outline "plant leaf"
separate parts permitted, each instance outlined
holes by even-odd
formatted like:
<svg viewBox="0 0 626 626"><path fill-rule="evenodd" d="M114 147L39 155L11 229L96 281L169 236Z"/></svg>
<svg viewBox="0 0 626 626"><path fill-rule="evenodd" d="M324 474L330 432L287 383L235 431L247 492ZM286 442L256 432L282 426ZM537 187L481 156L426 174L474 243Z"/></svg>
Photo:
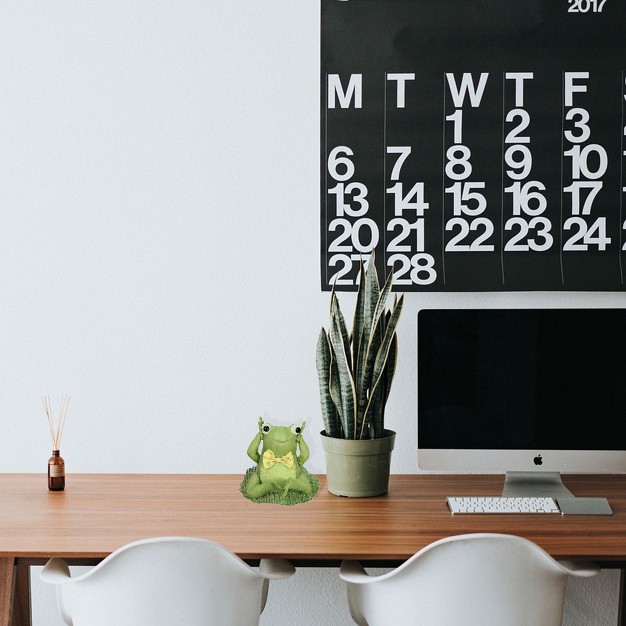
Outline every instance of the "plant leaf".
<svg viewBox="0 0 626 626"><path fill-rule="evenodd" d="M344 333L340 327L343 317L335 314L332 315L330 326L330 342L335 358L337 369L340 395L340 399L332 395L337 406L341 405L340 412L345 438L354 438L356 423L356 413L355 390L354 383L350 369L350 352L346 353L346 346L344 338Z"/></svg>
<svg viewBox="0 0 626 626"><path fill-rule="evenodd" d="M355 374L355 380L357 380L356 374L359 364L359 355L361 351L363 338L363 330L365 314L365 271L362 256L360 262L359 282L353 322L352 333L351 337L352 343L353 360L352 369Z"/></svg>
<svg viewBox="0 0 626 626"><path fill-rule="evenodd" d="M330 393L331 377L331 364L332 358L331 349L328 336L324 328L322 328L318 340L316 350L316 362L318 377L322 415L323 421L325 426L326 434L331 437L341 437L341 424L337 410Z"/></svg>
<svg viewBox="0 0 626 626"><path fill-rule="evenodd" d="M359 363L359 375L357 379L357 430L363 437L365 432L364 428L367 406L371 401L375 378L373 374L374 362L384 337L387 325L385 308L388 297L391 292L393 281L393 271L388 277L383 288L378 294L378 298L371 312L371 319L368 332L365 353ZM375 423L374 427L376 431L380 430L379 425ZM376 415L370 413L370 418Z"/></svg>
<svg viewBox="0 0 626 626"><path fill-rule="evenodd" d="M372 322L372 326L370 330L370 335L376 332L380 320L384 317L387 300L392 288L393 282L393 272L391 272L387 278L382 290L381 290L373 313Z"/></svg>
<svg viewBox="0 0 626 626"><path fill-rule="evenodd" d="M385 335L376 355L373 371L372 378L373 383L371 387L369 402L364 414L363 423L364 425L368 419L373 422L375 431L382 430L383 415L384 410L378 415L381 429L375 424L376 420L376 416L374 413L370 414L370 407L374 406L373 400L376 396L376 392L382 378L382 375L386 367L396 331L396 327L402 311L403 303L403 296L400 296L391 314L386 330ZM386 387L392 384L388 378L386 381ZM390 373L388 370L387 377Z"/></svg>
<svg viewBox="0 0 626 626"><path fill-rule="evenodd" d="M361 438L365 438L365 432L367 432L369 438L378 438L382 436L383 428L384 403L382 389L382 385L378 385L371 395L363 425L363 430Z"/></svg>
<svg viewBox="0 0 626 626"><path fill-rule="evenodd" d="M346 354L347 364L350 371L352 374L352 357L351 342L344 316L343 315L336 295L334 295L333 302L331 309L331 319L336 319L344 349L344 353Z"/></svg>
<svg viewBox="0 0 626 626"><path fill-rule="evenodd" d="M357 398L357 432L362 432L362 424L364 412L368 401L368 391L370 387L370 378L371 366L366 362L374 356L369 356L371 351L371 332L375 310L380 297L380 289L375 262L375 254L373 250L366 270L362 270L363 279L359 286L363 317L358 344L358 351L354 373Z"/></svg>
<svg viewBox="0 0 626 626"><path fill-rule="evenodd" d="M336 359L331 357L331 363L329 385L329 392L330 394L336 409L339 422L339 430L341 433L341 438L345 438L345 427L346 421L344 417L340 383Z"/></svg>
<svg viewBox="0 0 626 626"><path fill-rule="evenodd" d="M372 252L365 275L364 288L364 328L366 338L370 335L375 310L380 297L380 287L375 262L375 253Z"/></svg>
<svg viewBox="0 0 626 626"><path fill-rule="evenodd" d="M389 396L392 383L395 373L397 362L397 354L398 346L397 335L394 333L388 356L387 365L384 371L384 377L380 384L384 384L384 394L383 396L385 404Z"/></svg>

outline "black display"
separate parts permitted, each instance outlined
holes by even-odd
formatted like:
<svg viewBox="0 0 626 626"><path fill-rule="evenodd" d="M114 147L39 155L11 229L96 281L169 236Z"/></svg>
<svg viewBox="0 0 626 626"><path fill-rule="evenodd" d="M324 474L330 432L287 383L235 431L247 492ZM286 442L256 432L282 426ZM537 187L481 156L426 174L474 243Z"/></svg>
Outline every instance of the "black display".
<svg viewBox="0 0 626 626"><path fill-rule="evenodd" d="M520 450L588 450L593 451L626 450L626 309L530 309L455 310L421 310L418 315L418 447L427 449Z"/></svg>

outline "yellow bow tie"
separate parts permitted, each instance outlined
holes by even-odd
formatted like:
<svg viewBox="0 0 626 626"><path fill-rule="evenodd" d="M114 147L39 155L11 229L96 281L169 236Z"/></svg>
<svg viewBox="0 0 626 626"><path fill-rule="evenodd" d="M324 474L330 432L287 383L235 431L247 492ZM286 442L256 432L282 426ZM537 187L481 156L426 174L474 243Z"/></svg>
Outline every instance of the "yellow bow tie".
<svg viewBox="0 0 626 626"><path fill-rule="evenodd" d="M279 463L290 469L294 466L294 458L292 452L290 452L285 455L281 457L276 457L272 450L266 450L263 455L263 467L267 469L271 467L276 463Z"/></svg>

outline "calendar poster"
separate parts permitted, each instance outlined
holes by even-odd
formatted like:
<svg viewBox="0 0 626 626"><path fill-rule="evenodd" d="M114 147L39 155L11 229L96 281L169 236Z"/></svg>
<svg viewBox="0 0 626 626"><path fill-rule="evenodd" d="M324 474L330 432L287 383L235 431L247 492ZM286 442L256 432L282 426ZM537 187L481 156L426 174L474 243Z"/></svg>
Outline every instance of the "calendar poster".
<svg viewBox="0 0 626 626"><path fill-rule="evenodd" d="M360 260L368 262L373 249L379 275L386 276L393 268L396 289L406 291L624 290L626 267L626 1L617 0L321 0L321 289L355 290Z"/></svg>

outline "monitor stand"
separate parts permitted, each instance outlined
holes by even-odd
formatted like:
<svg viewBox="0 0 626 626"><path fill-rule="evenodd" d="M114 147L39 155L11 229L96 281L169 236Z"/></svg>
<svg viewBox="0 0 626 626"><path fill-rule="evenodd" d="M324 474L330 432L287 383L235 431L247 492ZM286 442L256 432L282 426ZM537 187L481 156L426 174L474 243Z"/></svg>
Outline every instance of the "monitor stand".
<svg viewBox="0 0 626 626"><path fill-rule="evenodd" d="M612 510L606 498L602 497L575 497L570 490L565 487L558 472L507 472L502 495L507 497L544 496L555 498L562 514L612 515Z"/></svg>
<svg viewBox="0 0 626 626"><path fill-rule="evenodd" d="M506 474L502 495L511 497L530 496L547 496L555 498L573 498L575 497L570 490L565 487L558 472L533 472L513 471Z"/></svg>

